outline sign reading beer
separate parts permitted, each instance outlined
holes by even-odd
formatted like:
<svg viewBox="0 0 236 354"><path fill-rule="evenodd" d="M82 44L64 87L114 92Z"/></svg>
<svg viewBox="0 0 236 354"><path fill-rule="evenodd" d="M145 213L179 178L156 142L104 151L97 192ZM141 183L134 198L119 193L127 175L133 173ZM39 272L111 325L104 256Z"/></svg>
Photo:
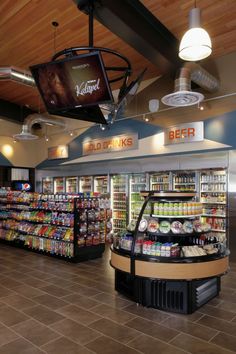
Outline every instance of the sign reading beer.
<svg viewBox="0 0 236 354"><path fill-rule="evenodd" d="M164 144L167 145L181 143L191 142L202 141L204 138L204 129L203 122L192 122L190 123L186 123L170 127L170 128L165 129L164 134Z"/></svg>
<svg viewBox="0 0 236 354"><path fill-rule="evenodd" d="M94 154L111 152L118 151L122 151L134 149L138 148L138 138L137 134L127 134L123 135L115 136L101 139L97 139L86 141L83 142L83 155L89 155Z"/></svg>
<svg viewBox="0 0 236 354"><path fill-rule="evenodd" d="M68 158L68 146L66 145L59 145L55 147L52 147L48 148L48 159L63 159Z"/></svg>

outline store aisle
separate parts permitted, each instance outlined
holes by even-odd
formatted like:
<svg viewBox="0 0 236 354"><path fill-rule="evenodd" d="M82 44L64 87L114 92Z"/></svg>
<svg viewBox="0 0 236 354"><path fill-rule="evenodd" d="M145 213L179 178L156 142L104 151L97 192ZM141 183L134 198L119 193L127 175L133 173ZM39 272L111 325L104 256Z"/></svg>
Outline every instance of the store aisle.
<svg viewBox="0 0 236 354"><path fill-rule="evenodd" d="M0 354L37 354L41 353L56 354L87 354L91 353L106 354L135 354L139 353L154 354L206 353L223 354L236 352L236 264L231 264L231 272L222 279L222 290L220 296L214 299L192 315L180 315L167 313L152 309L146 309L131 302L115 292L113 270L109 265L109 248L103 258L78 264L69 264L60 260L45 257L22 250L0 245Z"/></svg>

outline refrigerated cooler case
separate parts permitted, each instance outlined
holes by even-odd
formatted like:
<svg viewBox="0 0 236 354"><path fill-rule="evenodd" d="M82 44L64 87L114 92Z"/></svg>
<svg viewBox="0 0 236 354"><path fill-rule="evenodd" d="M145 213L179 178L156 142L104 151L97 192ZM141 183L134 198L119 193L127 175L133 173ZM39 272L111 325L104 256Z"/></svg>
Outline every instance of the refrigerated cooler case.
<svg viewBox="0 0 236 354"><path fill-rule="evenodd" d="M66 193L70 193L74 194L78 193L78 177L67 177L66 180Z"/></svg>
<svg viewBox="0 0 236 354"><path fill-rule="evenodd" d="M95 176L94 179L94 192L98 192L102 194L104 194L108 193L109 189L108 188L108 176L106 175L104 176Z"/></svg>
<svg viewBox="0 0 236 354"><path fill-rule="evenodd" d="M166 172L161 173L154 173L150 174L150 190L157 191L167 191L172 189L171 186L172 185L171 180L171 174L168 172Z"/></svg>
<svg viewBox="0 0 236 354"><path fill-rule="evenodd" d="M51 177L47 177L42 179L42 193L47 194L53 194L53 178Z"/></svg>
<svg viewBox="0 0 236 354"><path fill-rule="evenodd" d="M140 191L144 191L148 189L148 180L147 176L144 172L143 174L135 174L130 176L129 179L129 223L133 220L137 220L139 214L142 206L143 204L144 199L140 193Z"/></svg>
<svg viewBox="0 0 236 354"><path fill-rule="evenodd" d="M207 223L211 225L211 236L214 240L222 242L224 241L226 242L227 237L226 233L227 229L226 221L227 209L227 174L226 170L207 170L200 173L200 200L203 205L203 211L202 220Z"/></svg>
<svg viewBox="0 0 236 354"><path fill-rule="evenodd" d="M81 178L80 176L79 185L79 192L85 193L88 192L92 192L93 190L93 177L91 176L82 176Z"/></svg>
<svg viewBox="0 0 236 354"><path fill-rule="evenodd" d="M113 175L111 178L111 202L113 213L112 219L113 227L113 234L121 233L125 231L127 226L128 220L128 211L127 207L128 197L128 175Z"/></svg>
<svg viewBox="0 0 236 354"><path fill-rule="evenodd" d="M54 191L55 195L56 193L60 194L61 193L65 193L65 181L64 177L58 177L54 178Z"/></svg>
<svg viewBox="0 0 236 354"><path fill-rule="evenodd" d="M198 187L197 175L195 171L179 171L174 173L173 174L173 190L176 191L190 191L197 192L198 190L197 185Z"/></svg>

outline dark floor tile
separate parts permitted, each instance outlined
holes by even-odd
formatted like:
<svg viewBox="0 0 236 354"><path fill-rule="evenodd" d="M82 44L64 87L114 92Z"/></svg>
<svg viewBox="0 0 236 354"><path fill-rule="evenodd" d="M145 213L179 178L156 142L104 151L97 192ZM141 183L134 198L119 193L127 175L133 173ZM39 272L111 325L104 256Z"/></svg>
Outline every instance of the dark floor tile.
<svg viewBox="0 0 236 354"><path fill-rule="evenodd" d="M8 277L4 277L2 278L1 279L1 285L2 285L7 288L10 289L14 289L14 288L19 286L23 284L15 279L13 279Z"/></svg>
<svg viewBox="0 0 236 354"><path fill-rule="evenodd" d="M56 276L55 277L51 277L53 278L47 280L48 283L55 285L61 288L67 288L76 284L72 283L74 282L64 279L62 281L62 279Z"/></svg>
<svg viewBox="0 0 236 354"><path fill-rule="evenodd" d="M236 284L235 279L224 277L222 277L221 283L224 288L228 288L236 290Z"/></svg>
<svg viewBox="0 0 236 354"><path fill-rule="evenodd" d="M57 312L68 318L79 322L85 325L87 325L101 318L101 317L89 311L83 309L75 305L69 305L57 310Z"/></svg>
<svg viewBox="0 0 236 354"><path fill-rule="evenodd" d="M130 327L139 331L145 334L149 335L153 337L167 342L169 341L179 334L179 331L169 328L166 327L143 318L138 317L126 323L126 326Z"/></svg>
<svg viewBox="0 0 236 354"><path fill-rule="evenodd" d="M37 346L41 346L45 344L54 339L56 339L61 336L60 335L51 329L44 325L33 319L29 319L29 320L23 322L12 327L14 331Z"/></svg>
<svg viewBox="0 0 236 354"><path fill-rule="evenodd" d="M154 322L160 323L162 321L168 318L169 316L168 314L158 310L144 307L140 305L141 306L137 306L137 305L132 303L132 304L124 308L123 309L123 310L140 317L145 318Z"/></svg>
<svg viewBox="0 0 236 354"><path fill-rule="evenodd" d="M7 288L3 286L0 286L0 298L2 298L13 295L16 293L10 289Z"/></svg>
<svg viewBox="0 0 236 354"><path fill-rule="evenodd" d="M9 328L8 328L2 324L0 324L0 346L3 345L4 345L17 339L18 337L19 336L15 333Z"/></svg>
<svg viewBox="0 0 236 354"><path fill-rule="evenodd" d="M62 337L58 339L43 346L42 348L46 353L51 354L92 354L92 352L88 349L80 345L75 343L64 337Z"/></svg>
<svg viewBox="0 0 236 354"><path fill-rule="evenodd" d="M179 336L174 339L171 343L171 344L176 346L193 354L205 353L210 354L229 354L228 350L226 350L220 347L206 341L200 340L186 334L180 334Z"/></svg>
<svg viewBox="0 0 236 354"><path fill-rule="evenodd" d="M37 288L24 284L18 287L14 288L14 291L18 293L23 296L28 297L26 298L32 299L34 297L39 296L45 294L44 292Z"/></svg>
<svg viewBox="0 0 236 354"><path fill-rule="evenodd" d="M158 340L150 337L146 335L142 334L137 338L129 342L129 346L145 354L183 354L187 352L181 350L176 347Z"/></svg>
<svg viewBox="0 0 236 354"><path fill-rule="evenodd" d="M50 279L52 275L49 273L48 275L48 273L37 270L33 270L27 273L28 276L31 276L41 280L45 280Z"/></svg>
<svg viewBox="0 0 236 354"><path fill-rule="evenodd" d="M43 290L45 292L49 293L51 295L58 297L62 297L68 295L72 293L73 292L67 289L64 289L54 285L50 285L42 288L40 289Z"/></svg>
<svg viewBox="0 0 236 354"><path fill-rule="evenodd" d="M217 319L216 321L216 318L206 315L196 322L198 323L205 326L209 327L222 332L236 336L236 323L230 322L223 320Z"/></svg>
<svg viewBox="0 0 236 354"><path fill-rule="evenodd" d="M123 310L120 310L116 308L103 304L101 304L91 309L91 311L103 317L108 318L112 320L121 324L123 324L128 321L134 319L136 316L130 313Z"/></svg>
<svg viewBox="0 0 236 354"><path fill-rule="evenodd" d="M219 305L224 301L222 300L217 297L216 297L214 298L208 302L208 305L219 307L218 305Z"/></svg>
<svg viewBox="0 0 236 354"><path fill-rule="evenodd" d="M207 315L221 319L225 320L230 321L235 317L235 313L225 310L221 308L215 307L210 305L206 305L200 309L201 313L207 314Z"/></svg>
<svg viewBox="0 0 236 354"><path fill-rule="evenodd" d="M126 326L121 325L107 319L103 318L93 323L92 324L88 326L98 331L107 336L108 336L121 343L126 343L140 335L141 334L137 331L133 329Z"/></svg>
<svg viewBox="0 0 236 354"><path fill-rule="evenodd" d="M8 344L7 344L0 347L0 354L41 354L45 353L38 348L37 348L32 344L26 340L22 338L20 338Z"/></svg>
<svg viewBox="0 0 236 354"><path fill-rule="evenodd" d="M81 285L82 284L76 284L71 287L68 288L68 290L70 290L72 292L78 293L78 294L90 297L100 294L101 292L100 290L96 290L96 289Z"/></svg>
<svg viewBox="0 0 236 354"><path fill-rule="evenodd" d="M170 317L171 316L179 318L186 319L189 321L194 322L195 322L200 319L200 318L204 316L200 311L201 309L191 314L184 314L172 313L168 313Z"/></svg>
<svg viewBox="0 0 236 354"><path fill-rule="evenodd" d="M119 309L123 308L131 304L132 304L132 302L128 300L122 299L117 296L104 293L102 293L95 296L93 296L93 299L97 300L97 301L111 306Z"/></svg>
<svg viewBox="0 0 236 354"><path fill-rule="evenodd" d="M0 307L0 322L1 322L7 326L12 326L16 324L24 321L28 319L28 316L6 305L4 305Z"/></svg>
<svg viewBox="0 0 236 354"><path fill-rule="evenodd" d="M68 304L68 303L59 298L56 297L49 294L45 294L34 298L34 300L35 302L48 307L51 309L55 310L64 306L67 306Z"/></svg>
<svg viewBox="0 0 236 354"><path fill-rule="evenodd" d="M69 319L64 320L49 326L59 332L62 335L80 344L84 345L102 335L98 332L88 327Z"/></svg>
<svg viewBox="0 0 236 354"><path fill-rule="evenodd" d="M25 297L18 294L16 294L8 297L2 298L1 301L2 302L15 308L18 309L22 310L32 306L37 305L37 303L30 299Z"/></svg>
<svg viewBox="0 0 236 354"><path fill-rule="evenodd" d="M220 332L213 338L211 342L226 349L233 351L231 352L236 352L236 337Z"/></svg>
<svg viewBox="0 0 236 354"><path fill-rule="evenodd" d="M62 298L64 300L75 305L82 307L86 309L89 309L99 304L97 301L85 296L83 296L77 293L73 293L75 294L68 295Z"/></svg>
<svg viewBox="0 0 236 354"><path fill-rule="evenodd" d="M102 336L91 342L86 345L86 347L90 349L94 352L98 354L140 354L140 352L130 347L113 340L107 337L103 336Z"/></svg>
<svg viewBox="0 0 236 354"><path fill-rule="evenodd" d="M217 334L217 330L211 329L211 328L200 325L197 323L193 323L189 321L185 318L181 318L172 316L165 320L162 324L162 325L191 335L204 340L208 341L214 336Z"/></svg>
<svg viewBox="0 0 236 354"><path fill-rule="evenodd" d="M24 280L22 281L23 283L35 288L41 288L49 285L50 284L45 281L41 280L31 276L29 277L28 277Z"/></svg>
<svg viewBox="0 0 236 354"><path fill-rule="evenodd" d="M222 300L220 304L217 307L217 308L222 309L228 311L234 312L235 315L236 313L236 303L228 302L229 301L224 301Z"/></svg>
<svg viewBox="0 0 236 354"><path fill-rule="evenodd" d="M54 323L63 319L64 319L64 317L56 312L49 309L49 308L42 305L38 305L24 310L24 314L25 313L29 316L30 316L39 321L47 325Z"/></svg>
<svg viewBox="0 0 236 354"><path fill-rule="evenodd" d="M10 272L4 273L4 276L6 276L13 279L20 281L21 281L27 278L28 274L27 275L24 273L19 272L15 270L11 270ZM17 269L17 267L16 265L14 269Z"/></svg>

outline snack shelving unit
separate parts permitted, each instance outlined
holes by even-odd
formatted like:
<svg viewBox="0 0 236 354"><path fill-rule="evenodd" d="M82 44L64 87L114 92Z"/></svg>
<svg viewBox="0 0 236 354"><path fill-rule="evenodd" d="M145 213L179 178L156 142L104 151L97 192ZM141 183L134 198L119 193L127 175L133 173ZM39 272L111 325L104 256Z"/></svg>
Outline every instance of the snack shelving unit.
<svg viewBox="0 0 236 354"><path fill-rule="evenodd" d="M135 229L131 231L122 238L115 239L111 251L111 264L115 269L115 287L117 291L127 296L137 303L167 311L183 313L191 313L217 295L220 290L220 278L228 270L228 257L229 253L225 240L217 241L210 236L210 225L201 222L202 206L195 198L197 193L189 192L157 192L153 191L141 193L146 198L139 216Z"/></svg>
<svg viewBox="0 0 236 354"><path fill-rule="evenodd" d="M9 191L0 191L0 241L16 247L22 248L43 254L52 256L70 261L76 262L101 256L104 250L104 244L106 236L106 232L110 232L110 227L107 226L107 218L109 217L108 202L104 204L104 200L99 194L95 195L90 193L86 194L70 195L71 194L55 195ZM84 204L96 200L98 205L97 212L99 215L99 227L102 222L103 227L100 227L97 233L88 233L89 227L89 221L86 231L83 235L84 240L83 244L79 243L80 217L81 211L80 204L81 199Z"/></svg>

